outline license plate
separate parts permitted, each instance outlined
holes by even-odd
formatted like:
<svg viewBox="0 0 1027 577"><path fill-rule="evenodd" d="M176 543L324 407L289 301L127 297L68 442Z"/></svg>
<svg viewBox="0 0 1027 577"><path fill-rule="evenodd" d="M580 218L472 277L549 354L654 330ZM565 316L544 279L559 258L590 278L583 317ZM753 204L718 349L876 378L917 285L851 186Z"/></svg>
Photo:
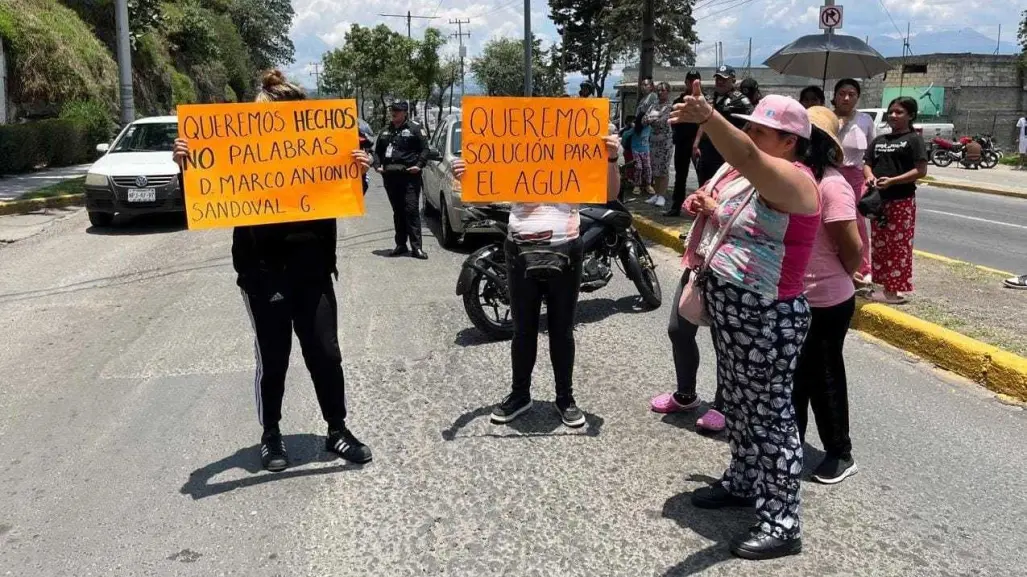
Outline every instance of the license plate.
<svg viewBox="0 0 1027 577"><path fill-rule="evenodd" d="M153 188L145 188L143 189L128 189L127 194L127 202L152 202L156 201L156 190Z"/></svg>

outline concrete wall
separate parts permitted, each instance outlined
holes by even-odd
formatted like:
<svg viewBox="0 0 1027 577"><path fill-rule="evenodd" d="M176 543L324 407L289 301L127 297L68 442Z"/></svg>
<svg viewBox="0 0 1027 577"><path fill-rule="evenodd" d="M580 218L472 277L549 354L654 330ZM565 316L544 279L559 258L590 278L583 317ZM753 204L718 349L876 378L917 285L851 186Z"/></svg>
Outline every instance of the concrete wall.
<svg viewBox="0 0 1027 577"><path fill-rule="evenodd" d="M944 89L944 103L941 115L921 120L954 123L956 134L992 133L998 142L1008 150L1015 148L1016 121L1027 112L1027 83L1017 55L933 54L888 59L894 68L886 74L864 81L860 106L864 108L880 108L885 88L904 88L917 95L930 86ZM750 75L760 83L763 94L784 94L796 97L804 86L822 83L817 79L781 75L767 68L753 68ZM616 87L625 100L624 110L633 111L636 101L637 69L625 69L623 81ZM654 72L654 81L669 80L674 92L681 92L686 68L657 68ZM713 68L700 68L706 86L712 86ZM926 72L903 72L903 61L906 66L926 66ZM745 68L737 70L740 79L747 76ZM829 80L827 94L830 101L833 82Z"/></svg>

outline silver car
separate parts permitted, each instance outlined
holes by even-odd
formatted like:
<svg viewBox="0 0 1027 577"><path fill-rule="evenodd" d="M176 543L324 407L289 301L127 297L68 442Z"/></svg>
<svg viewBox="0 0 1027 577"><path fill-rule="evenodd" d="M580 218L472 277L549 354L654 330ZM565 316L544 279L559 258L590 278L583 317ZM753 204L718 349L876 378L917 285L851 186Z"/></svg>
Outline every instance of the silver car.
<svg viewBox="0 0 1027 577"><path fill-rule="evenodd" d="M453 177L451 169L453 161L461 156L462 131L461 126L461 113L457 111L445 117L431 138L429 145L433 152L433 159L429 161L423 173L423 193L425 201L424 207L426 214L439 215L441 231L439 241L443 247L450 248L456 245L464 234L495 234L495 230L484 226L480 227L468 226L463 220L465 212L464 205L461 200L461 186L459 181Z"/></svg>

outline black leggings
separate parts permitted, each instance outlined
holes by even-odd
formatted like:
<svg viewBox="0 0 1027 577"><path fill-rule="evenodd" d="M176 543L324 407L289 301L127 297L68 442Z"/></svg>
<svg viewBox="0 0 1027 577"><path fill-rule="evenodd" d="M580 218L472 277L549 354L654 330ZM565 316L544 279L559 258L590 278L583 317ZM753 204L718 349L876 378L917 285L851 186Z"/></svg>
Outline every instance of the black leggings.
<svg viewBox="0 0 1027 577"><path fill-rule="evenodd" d="M795 373L793 399L800 436L804 442L808 419L808 407L812 407L824 449L829 456L851 458L852 445L849 433L849 411L847 395L847 383L843 353L844 342L855 308L855 296L841 304L832 307L811 308L812 318L810 330Z"/></svg>
<svg viewBox="0 0 1027 577"><path fill-rule="evenodd" d="M531 378L536 360L542 298L546 301L551 360L553 366L558 406L565 406L573 400L572 382L575 351L573 328L582 272L582 241L576 238L570 245L570 267L558 275L544 280L526 277L523 259L519 257L519 246L508 240L505 245L508 267L508 278L514 334L511 345L513 394L530 396Z"/></svg>
<svg viewBox="0 0 1027 577"><path fill-rule="evenodd" d="M700 360L700 353L696 340L697 332L699 327L693 324L679 314L678 307L684 287L689 279L690 271L686 269L683 274L679 283L673 300L668 327L668 335L671 341L676 374L677 386L676 392L679 403L696 395L697 376ZM722 389L719 380L712 406L720 411L722 407Z"/></svg>

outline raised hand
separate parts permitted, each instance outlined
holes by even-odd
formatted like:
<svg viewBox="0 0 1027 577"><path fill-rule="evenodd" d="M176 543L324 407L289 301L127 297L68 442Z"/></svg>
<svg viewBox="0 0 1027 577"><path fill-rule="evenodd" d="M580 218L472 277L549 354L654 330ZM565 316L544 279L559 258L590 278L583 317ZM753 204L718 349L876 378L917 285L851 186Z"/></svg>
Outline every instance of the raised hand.
<svg viewBox="0 0 1027 577"><path fill-rule="evenodd" d="M714 112L713 108L703 95L701 89L701 81L695 80L692 85L690 94L684 97L683 102L674 105L670 118L671 124L687 123L704 124L711 116Z"/></svg>

